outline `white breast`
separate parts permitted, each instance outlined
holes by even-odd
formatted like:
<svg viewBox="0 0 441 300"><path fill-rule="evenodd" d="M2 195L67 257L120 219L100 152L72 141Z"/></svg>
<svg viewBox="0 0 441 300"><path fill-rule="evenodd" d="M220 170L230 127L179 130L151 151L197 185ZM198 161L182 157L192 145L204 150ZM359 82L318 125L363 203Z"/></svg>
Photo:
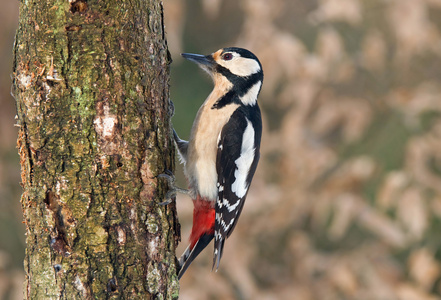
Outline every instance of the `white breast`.
<svg viewBox="0 0 441 300"><path fill-rule="evenodd" d="M216 201L218 192L217 185L216 159L217 151L217 143L219 135L223 127L229 119L231 115L237 108L238 104L230 104L220 109L211 109L212 105L224 94L228 87L224 89L215 89L209 96L199 110L195 119L192 130L188 148L188 159L185 168L185 173L190 184L190 188L193 192L194 196L197 194L211 201Z"/></svg>

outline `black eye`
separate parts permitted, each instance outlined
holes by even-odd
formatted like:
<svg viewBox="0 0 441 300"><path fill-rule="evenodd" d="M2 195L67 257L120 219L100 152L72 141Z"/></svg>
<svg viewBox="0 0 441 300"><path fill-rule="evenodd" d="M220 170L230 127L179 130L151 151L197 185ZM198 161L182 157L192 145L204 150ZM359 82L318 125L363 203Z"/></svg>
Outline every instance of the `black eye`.
<svg viewBox="0 0 441 300"><path fill-rule="evenodd" d="M234 56L230 53L227 53L223 55L223 60L226 60L227 61L232 59L233 57Z"/></svg>

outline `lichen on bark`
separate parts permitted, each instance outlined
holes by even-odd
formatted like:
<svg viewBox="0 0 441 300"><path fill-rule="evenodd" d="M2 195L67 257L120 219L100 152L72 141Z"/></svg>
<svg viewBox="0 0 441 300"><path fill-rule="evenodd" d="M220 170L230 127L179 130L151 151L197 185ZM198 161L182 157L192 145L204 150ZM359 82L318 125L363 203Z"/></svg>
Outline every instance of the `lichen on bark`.
<svg viewBox="0 0 441 300"><path fill-rule="evenodd" d="M25 266L26 274L25 299L62 299L177 298L179 287L177 279L174 253L179 237L179 227L174 206L158 206L167 187L155 177L168 169L173 169L174 152L170 134L168 88L170 60L164 34L162 3L158 1L70 1L53 0L41 2L23 1L20 5L20 20L14 47L14 94L16 98L19 130L18 147L21 160L23 193L21 201L27 230Z"/></svg>

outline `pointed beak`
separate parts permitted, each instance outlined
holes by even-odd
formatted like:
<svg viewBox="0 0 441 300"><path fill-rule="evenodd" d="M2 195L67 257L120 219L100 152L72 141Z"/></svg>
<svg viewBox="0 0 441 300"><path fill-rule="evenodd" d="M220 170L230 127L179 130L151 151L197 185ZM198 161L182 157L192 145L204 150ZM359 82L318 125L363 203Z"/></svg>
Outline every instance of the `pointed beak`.
<svg viewBox="0 0 441 300"><path fill-rule="evenodd" d="M198 54L182 53L181 55L188 60L194 62L202 67L207 67L211 69L211 68L215 63L215 62L211 55L208 55L206 56Z"/></svg>

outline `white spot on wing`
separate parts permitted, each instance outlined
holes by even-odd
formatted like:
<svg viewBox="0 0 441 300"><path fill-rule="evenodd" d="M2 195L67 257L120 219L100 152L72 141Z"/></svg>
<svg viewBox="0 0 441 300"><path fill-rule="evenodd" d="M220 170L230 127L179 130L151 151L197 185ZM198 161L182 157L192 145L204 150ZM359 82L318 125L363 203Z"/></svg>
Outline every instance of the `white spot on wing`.
<svg viewBox="0 0 441 300"><path fill-rule="evenodd" d="M224 199L224 203L226 206L229 212L231 212L237 208L240 202L239 198L234 205L229 205L231 204L227 201L229 200ZM228 203L225 203L226 202Z"/></svg>
<svg viewBox="0 0 441 300"><path fill-rule="evenodd" d="M219 232L218 231L215 235L216 240L221 240L222 238L222 234Z"/></svg>
<svg viewBox="0 0 441 300"><path fill-rule="evenodd" d="M246 94L241 97L240 98L241 102L246 105L255 105L257 101L258 94L260 90L262 83L263 82L259 81L251 87Z"/></svg>
<svg viewBox="0 0 441 300"><path fill-rule="evenodd" d="M255 131L250 121L246 120L248 124L244 132L243 137L240 156L235 162L236 168L234 175L235 179L231 189L239 198L243 198L248 190L248 185L246 181L252 163L254 159L255 150L254 145L254 135Z"/></svg>
<svg viewBox="0 0 441 300"><path fill-rule="evenodd" d="M227 225L224 220L220 220L222 221L220 222L225 232L228 231L228 230L232 225L233 224L235 219L233 217L232 219Z"/></svg>

